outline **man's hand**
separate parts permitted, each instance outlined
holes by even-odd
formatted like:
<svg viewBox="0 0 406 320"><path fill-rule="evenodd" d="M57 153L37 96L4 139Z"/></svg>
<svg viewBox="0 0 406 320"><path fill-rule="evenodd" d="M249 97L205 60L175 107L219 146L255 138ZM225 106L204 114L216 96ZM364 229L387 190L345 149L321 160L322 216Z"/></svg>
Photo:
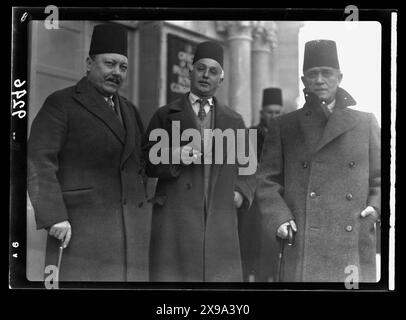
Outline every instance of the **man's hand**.
<svg viewBox="0 0 406 320"><path fill-rule="evenodd" d="M373 217L375 221L379 219L379 215L375 208L371 206L369 206L365 208L360 214L362 218L367 218L365 217L371 216Z"/></svg>
<svg viewBox="0 0 406 320"><path fill-rule="evenodd" d="M72 234L70 222L66 220L59 223L54 224L50 229L49 231L49 235L53 236L58 239L62 241L63 239L63 246L65 249L68 245Z"/></svg>
<svg viewBox="0 0 406 320"><path fill-rule="evenodd" d="M287 228L289 224L291 226L293 231L296 232L297 232L297 227L294 221L295 220L291 220L287 222L286 222L279 226L278 230L277 231L277 236L283 239L287 239L288 237L288 230Z"/></svg>
<svg viewBox="0 0 406 320"><path fill-rule="evenodd" d="M193 149L191 145L187 145L180 147L176 148L173 152L174 157L180 157L180 162L185 165L189 165L190 164L200 157L202 154L199 150L195 149Z"/></svg>
<svg viewBox="0 0 406 320"><path fill-rule="evenodd" d="M234 203L236 207L236 208L240 208L242 206L244 198L243 197L240 192L236 191L234 191Z"/></svg>

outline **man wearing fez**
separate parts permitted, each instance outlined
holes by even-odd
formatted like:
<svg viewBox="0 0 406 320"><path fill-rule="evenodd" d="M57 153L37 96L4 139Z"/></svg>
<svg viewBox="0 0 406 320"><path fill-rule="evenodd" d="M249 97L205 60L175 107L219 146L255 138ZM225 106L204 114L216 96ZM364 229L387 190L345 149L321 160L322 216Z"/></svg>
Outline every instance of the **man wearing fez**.
<svg viewBox="0 0 406 320"><path fill-rule="evenodd" d="M238 176L238 164L216 164L214 154L210 165L202 159L213 151L205 134L202 139L198 146L183 140L179 147L169 147L172 155L180 155L180 164L152 164L149 151L156 143L150 140L150 132L158 128L165 130L172 137L172 125L178 126L181 134L187 129L194 129L202 134L204 129L219 129L223 132L227 129L245 129L242 117L236 112L222 104L214 95L224 78L223 63L223 49L219 44L212 42L203 42L196 47L193 63L193 67L190 71L191 90L179 99L158 109L151 120L144 141L144 148L147 165L146 170L148 176L158 178L155 196L152 201L153 207L150 265L151 281L170 281L187 282L242 281L241 262L237 218L237 208L248 206L252 200L254 176ZM223 147L223 156L227 158L227 152L234 152ZM187 162L188 157L199 161Z"/></svg>
<svg viewBox="0 0 406 320"><path fill-rule="evenodd" d="M271 124L265 141L258 178L257 195L261 212L266 218L266 224L270 240L274 239L275 235L283 239L288 237L288 225L295 233L295 240L293 246L285 246L284 254L283 281L326 282L343 282L351 275L356 277L352 281L369 282L376 281L376 243L375 228L380 216L380 129L374 116L370 113L361 112L350 108L356 103L349 93L339 86L343 76L340 70L335 41L329 40L314 40L306 43L302 78L306 102L303 108L275 119Z"/></svg>
<svg viewBox="0 0 406 320"><path fill-rule="evenodd" d="M55 92L48 97L33 123L28 144L28 190L34 209L38 229L45 229L49 232L45 265L56 265L58 260L58 250L61 244L64 248L59 275L60 281L148 281L148 254L150 234L150 221L144 184L145 174L142 169L141 140L143 129L138 112L133 104L117 93L126 77L128 67L127 52L127 33L124 27L112 24L102 24L94 27L87 63L87 74L74 86Z"/></svg>
<svg viewBox="0 0 406 320"><path fill-rule="evenodd" d="M240 219L239 223L241 247L243 266L244 280L265 282L270 281L276 271L276 258L277 252L274 246L270 246L271 242L262 240L263 236L263 227L261 221L261 217L255 197L248 214L240 211ZM260 114L260 121L258 125L251 127L257 130L257 159L260 160L263 144L271 119L281 116L283 108L282 97L282 93L281 88L271 87L263 89L262 107Z"/></svg>
<svg viewBox="0 0 406 320"><path fill-rule="evenodd" d="M262 108L260 112L260 123L256 126L252 127L258 130L257 135L257 152L258 160L260 160L260 156L262 151L263 144L268 127L271 119L275 118L281 115L283 109L282 96L282 92L280 88L275 88L271 87L263 90Z"/></svg>

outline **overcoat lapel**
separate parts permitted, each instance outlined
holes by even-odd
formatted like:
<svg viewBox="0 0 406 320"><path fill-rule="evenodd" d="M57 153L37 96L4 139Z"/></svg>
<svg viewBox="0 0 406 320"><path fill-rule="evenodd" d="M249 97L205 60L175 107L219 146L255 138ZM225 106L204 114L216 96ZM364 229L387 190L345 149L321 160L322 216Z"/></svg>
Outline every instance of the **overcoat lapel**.
<svg viewBox="0 0 406 320"><path fill-rule="evenodd" d="M102 95L98 93L91 83L84 77L79 82L76 87L76 94L72 97L76 100L85 108L90 112L101 120L115 135L121 143L125 144L125 130L116 115L109 108L106 101L103 99Z"/></svg>
<svg viewBox="0 0 406 320"><path fill-rule="evenodd" d="M357 104L356 103L352 96L343 89L339 87L336 94L336 105L334 108L334 112L327 119L322 109L318 104L317 100L314 94L309 93L305 91L306 103L301 113L300 120L300 126L306 144L311 153L315 153L321 149L336 138L352 128L358 123L358 119L351 110L346 107Z"/></svg>
<svg viewBox="0 0 406 320"><path fill-rule="evenodd" d="M124 149L121 161L122 165L125 162L133 151L136 146L139 151L141 146L139 145L141 137L140 136L140 131L136 129L137 124L134 116L130 109L131 107L118 95L117 95L123 120L125 127L126 133ZM135 139L137 135L140 139Z"/></svg>
<svg viewBox="0 0 406 320"><path fill-rule="evenodd" d="M326 117L320 108L315 107L311 107L306 104L303 108L300 114L299 122L302 135L305 144L310 153L313 153L317 146L321 138L327 122L327 118Z"/></svg>
<svg viewBox="0 0 406 320"><path fill-rule="evenodd" d="M350 109L344 108L337 108L330 116L321 138L315 151L316 152L321 149L329 143L347 131L351 129L357 124L359 119L352 113Z"/></svg>
<svg viewBox="0 0 406 320"><path fill-rule="evenodd" d="M180 123L180 132L182 132L187 129L193 128L197 129L196 124L193 118L192 117L190 112L188 112L187 108L191 107L189 102L188 99L188 94L185 94L182 98L172 104L170 109L171 109L170 113L168 115L169 126L171 127L173 121L179 121Z"/></svg>
<svg viewBox="0 0 406 320"><path fill-rule="evenodd" d="M222 133L227 129L232 127L230 122L230 118L227 115L225 111L225 106L223 105L214 97L214 105L215 103L214 112L215 116L214 117L214 124L213 129L220 129ZM210 183L211 185L209 199L209 205L211 204L214 196L213 191L214 193L216 183L221 169L226 160L227 152L233 152L236 154L235 150L228 150L225 148L223 148L223 158L221 164L215 164L216 155L215 152L215 143L214 140L212 145L213 155L213 163L211 173ZM237 135L234 137L237 138Z"/></svg>

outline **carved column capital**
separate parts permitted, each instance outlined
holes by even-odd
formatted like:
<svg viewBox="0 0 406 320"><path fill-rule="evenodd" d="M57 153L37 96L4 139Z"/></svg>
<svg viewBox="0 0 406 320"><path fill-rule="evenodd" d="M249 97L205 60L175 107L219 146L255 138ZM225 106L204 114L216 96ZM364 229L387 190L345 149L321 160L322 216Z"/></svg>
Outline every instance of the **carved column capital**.
<svg viewBox="0 0 406 320"><path fill-rule="evenodd" d="M265 51L269 52L277 48L278 40L278 32L276 23L272 21L253 21L253 28L252 33L254 41L253 42L253 51Z"/></svg>
<svg viewBox="0 0 406 320"><path fill-rule="evenodd" d="M247 40L252 41L252 35L253 21L216 21L216 29L218 33L227 34L228 40L234 40L238 39L241 40Z"/></svg>

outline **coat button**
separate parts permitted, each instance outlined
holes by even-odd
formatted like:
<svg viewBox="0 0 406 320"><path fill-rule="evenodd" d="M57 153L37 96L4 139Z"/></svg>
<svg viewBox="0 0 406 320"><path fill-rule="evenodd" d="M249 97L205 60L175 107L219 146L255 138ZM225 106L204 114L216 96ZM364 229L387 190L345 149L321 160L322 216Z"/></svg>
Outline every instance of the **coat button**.
<svg viewBox="0 0 406 320"><path fill-rule="evenodd" d="M347 225L345 228L345 229L347 232L351 232L353 228L351 225Z"/></svg>
<svg viewBox="0 0 406 320"><path fill-rule="evenodd" d="M350 193L349 193L346 195L346 199L350 201L351 199L352 201L353 195Z"/></svg>
<svg viewBox="0 0 406 320"><path fill-rule="evenodd" d="M143 206L144 202L140 202L138 206L140 208Z"/></svg>
<svg viewBox="0 0 406 320"><path fill-rule="evenodd" d="M312 112L310 110L305 113L306 116L310 116Z"/></svg>
<svg viewBox="0 0 406 320"><path fill-rule="evenodd" d="M192 184L191 183L187 183L186 186L189 191L192 187Z"/></svg>
<svg viewBox="0 0 406 320"><path fill-rule="evenodd" d="M306 168L304 169L308 168L308 162L307 161L303 161L302 164L303 168Z"/></svg>
<svg viewBox="0 0 406 320"><path fill-rule="evenodd" d="M348 164L350 168L353 168L355 166L355 162L354 161L350 161L352 162L348 162L350 163Z"/></svg>
<svg viewBox="0 0 406 320"><path fill-rule="evenodd" d="M126 205L127 203L126 199L123 199L123 204Z"/></svg>
<svg viewBox="0 0 406 320"><path fill-rule="evenodd" d="M316 199L317 194L314 192L310 192L309 196L310 194L310 198L314 199L315 197Z"/></svg>

